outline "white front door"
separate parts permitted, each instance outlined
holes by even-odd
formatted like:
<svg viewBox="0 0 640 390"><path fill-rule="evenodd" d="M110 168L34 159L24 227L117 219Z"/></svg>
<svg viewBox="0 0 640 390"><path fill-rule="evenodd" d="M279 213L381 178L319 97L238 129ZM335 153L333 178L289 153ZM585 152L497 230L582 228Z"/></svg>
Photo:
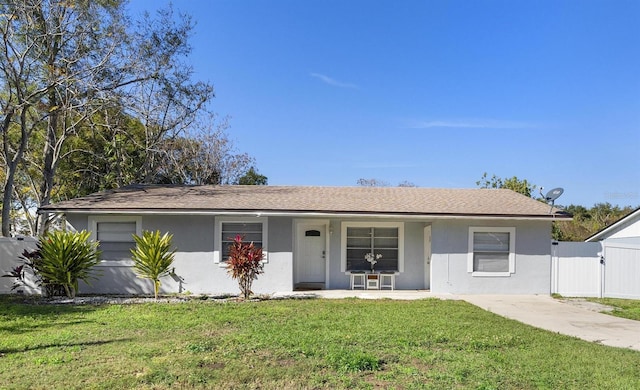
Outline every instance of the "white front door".
<svg viewBox="0 0 640 390"><path fill-rule="evenodd" d="M424 256L425 266L424 264L425 270L425 289L429 290L431 287L431 257L432 253L431 242L431 231L432 233L431 225L429 225L424 228Z"/></svg>
<svg viewBox="0 0 640 390"><path fill-rule="evenodd" d="M297 248L296 265L297 283L324 283L326 271L326 229L325 225L299 224L297 231Z"/></svg>

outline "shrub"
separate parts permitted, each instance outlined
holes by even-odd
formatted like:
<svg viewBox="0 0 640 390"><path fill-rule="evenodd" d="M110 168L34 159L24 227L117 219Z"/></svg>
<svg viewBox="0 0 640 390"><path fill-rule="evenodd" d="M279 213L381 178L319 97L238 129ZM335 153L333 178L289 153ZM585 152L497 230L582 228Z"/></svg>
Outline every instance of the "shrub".
<svg viewBox="0 0 640 390"><path fill-rule="evenodd" d="M238 280L240 289L244 299L248 299L252 293L251 288L253 280L257 279L258 275L264 272L262 261L264 257L262 248L256 247L253 242L249 243L243 242L243 237L237 234L230 248L229 257L227 263L229 272L233 278Z"/></svg>
<svg viewBox="0 0 640 390"><path fill-rule="evenodd" d="M15 290L23 286L29 286L28 280L26 276L26 271L30 269L35 278L35 285L44 289L43 292L45 296L61 296L65 295L64 287L43 278L40 272L40 268L42 263L42 258L39 249L33 250L24 249L23 253L19 257L20 265L13 267L8 274L3 275L3 277L10 277L15 279L11 289L11 291Z"/></svg>
<svg viewBox="0 0 640 390"><path fill-rule="evenodd" d="M77 292L79 279L89 284L89 279L93 277L90 271L92 267L99 263L100 253L97 249L98 243L89 241L90 232L84 231L78 232L54 231L40 238L38 248L41 258L37 262L36 268L41 278L41 282L44 286L51 285L62 285L68 298L74 298Z"/></svg>
<svg viewBox="0 0 640 390"><path fill-rule="evenodd" d="M160 231L153 232L144 231L142 236L133 235L137 247L131 250L135 271L139 277L149 279L153 282L155 299L157 299L160 286L161 285L160 278L170 274L169 269L174 259L175 254L175 250L171 251L171 241L173 236L167 233L160 237Z"/></svg>

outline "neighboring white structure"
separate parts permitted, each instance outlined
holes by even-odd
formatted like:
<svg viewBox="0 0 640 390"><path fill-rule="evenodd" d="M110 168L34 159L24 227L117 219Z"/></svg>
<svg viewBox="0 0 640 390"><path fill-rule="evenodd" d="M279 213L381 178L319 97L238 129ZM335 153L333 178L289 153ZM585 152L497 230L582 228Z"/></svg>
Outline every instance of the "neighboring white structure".
<svg viewBox="0 0 640 390"><path fill-rule="evenodd" d="M36 294L40 294L40 289L29 270L24 269L24 275L28 284L12 290L15 280L14 278L1 276L9 274L16 266L21 265L20 257L25 249L31 251L37 248L37 239L29 237L0 237L0 293L15 293Z"/></svg>
<svg viewBox="0 0 640 390"><path fill-rule="evenodd" d="M135 277L129 255L133 243L132 234L139 234L144 230L158 230L174 234L173 244L177 248L174 273L162 281L163 292L185 292L211 294L238 293L237 283L228 275L225 263L229 239L239 234L261 246L265 253L265 273L254 282L254 293L268 293L290 291L299 288L349 289L353 273L370 271L371 265L365 258L368 252L380 256L374 271L392 274L395 289L427 289L440 293L550 294L551 275L551 249L549 245L552 221L571 219L565 214L538 201L505 189L439 189L388 187L290 187L268 186L133 186L42 207L41 212L65 214L68 221L78 230L87 229L100 244L104 259L99 267L102 276L90 286L81 286L81 293L149 293L153 290L149 281Z"/></svg>

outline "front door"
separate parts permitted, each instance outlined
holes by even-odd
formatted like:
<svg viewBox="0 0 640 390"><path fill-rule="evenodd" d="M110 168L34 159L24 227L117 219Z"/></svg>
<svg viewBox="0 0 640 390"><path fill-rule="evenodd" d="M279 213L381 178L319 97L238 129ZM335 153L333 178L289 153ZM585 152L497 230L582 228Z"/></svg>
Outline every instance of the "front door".
<svg viewBox="0 0 640 390"><path fill-rule="evenodd" d="M431 259L432 253L431 242L431 238L432 228L430 224L424 228L424 257L425 265L424 263L425 275L425 289L430 290L431 286Z"/></svg>
<svg viewBox="0 0 640 390"><path fill-rule="evenodd" d="M296 272L297 276L296 283L325 283L326 267L326 229L325 225L300 224L297 230L297 241Z"/></svg>

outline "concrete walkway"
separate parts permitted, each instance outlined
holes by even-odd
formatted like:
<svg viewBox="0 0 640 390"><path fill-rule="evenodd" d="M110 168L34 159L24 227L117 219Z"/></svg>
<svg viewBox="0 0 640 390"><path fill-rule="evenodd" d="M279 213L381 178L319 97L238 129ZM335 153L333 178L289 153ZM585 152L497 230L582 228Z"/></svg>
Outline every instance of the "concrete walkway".
<svg viewBox="0 0 640 390"><path fill-rule="evenodd" d="M555 299L549 296L541 295L468 295L436 294L423 290L400 290L388 291L358 290L317 290L319 291L292 292L277 294L273 296L302 297L335 299L348 298L373 299L390 299L411 300L431 298L458 300L464 300L483 309L494 313L535 327L605 345L632 349L640 351L640 322L616 317L597 312L606 309L581 301L570 300L564 301Z"/></svg>
<svg viewBox="0 0 640 390"><path fill-rule="evenodd" d="M560 301L549 296L535 295L461 295L459 298L493 313L536 327L585 340L610 346L634 349L640 351L640 321L631 320L620 318L590 310L587 305L574 304L569 301Z"/></svg>

